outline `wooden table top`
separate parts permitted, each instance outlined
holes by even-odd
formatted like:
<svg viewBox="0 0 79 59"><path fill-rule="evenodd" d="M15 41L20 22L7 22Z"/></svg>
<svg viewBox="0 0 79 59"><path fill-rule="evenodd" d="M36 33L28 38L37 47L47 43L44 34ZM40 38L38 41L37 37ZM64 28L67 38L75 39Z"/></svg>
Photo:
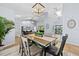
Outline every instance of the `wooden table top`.
<svg viewBox="0 0 79 59"><path fill-rule="evenodd" d="M27 37L36 42L39 43L39 44L44 46L47 47L48 45L49 44L56 39L54 38L52 38L48 37L50 38L43 36L45 37L41 37L34 35L36 34L30 34L28 35L27 36ZM51 41L51 39L52 39L52 40Z"/></svg>

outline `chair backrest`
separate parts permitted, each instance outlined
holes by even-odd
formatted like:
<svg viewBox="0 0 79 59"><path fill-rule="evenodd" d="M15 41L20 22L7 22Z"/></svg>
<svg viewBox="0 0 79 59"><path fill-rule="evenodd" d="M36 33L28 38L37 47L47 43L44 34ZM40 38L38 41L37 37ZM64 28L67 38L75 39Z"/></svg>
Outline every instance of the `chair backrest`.
<svg viewBox="0 0 79 59"><path fill-rule="evenodd" d="M67 33L66 35L62 37L62 40L60 48L58 54L59 56L61 54L64 48L66 41L68 37Z"/></svg>
<svg viewBox="0 0 79 59"><path fill-rule="evenodd" d="M26 55L31 55L29 54L30 52L29 43L28 42L28 38L26 38L22 36L21 35L21 39L23 44L24 49L26 53Z"/></svg>

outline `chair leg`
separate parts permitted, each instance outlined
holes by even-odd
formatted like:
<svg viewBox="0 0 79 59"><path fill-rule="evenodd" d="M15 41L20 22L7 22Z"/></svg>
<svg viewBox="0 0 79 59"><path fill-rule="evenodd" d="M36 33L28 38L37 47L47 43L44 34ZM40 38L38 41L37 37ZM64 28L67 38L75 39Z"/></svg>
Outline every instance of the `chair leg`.
<svg viewBox="0 0 79 59"><path fill-rule="evenodd" d="M43 48L40 54L40 56L43 56Z"/></svg>
<svg viewBox="0 0 79 59"><path fill-rule="evenodd" d="M61 52L61 56L63 56L63 52Z"/></svg>
<svg viewBox="0 0 79 59"><path fill-rule="evenodd" d="M21 54L22 57L24 52L24 47L25 46L21 45L21 51L22 49Z"/></svg>
<svg viewBox="0 0 79 59"><path fill-rule="evenodd" d="M20 44L19 51L20 54L22 48Z"/></svg>
<svg viewBox="0 0 79 59"><path fill-rule="evenodd" d="M27 56L26 52L25 51L24 47L23 46L21 56Z"/></svg>
<svg viewBox="0 0 79 59"><path fill-rule="evenodd" d="M23 52L24 52L22 48L22 51L21 56L23 56Z"/></svg>
<svg viewBox="0 0 79 59"><path fill-rule="evenodd" d="M24 49L23 53L24 51L24 56L26 56L27 55Z"/></svg>

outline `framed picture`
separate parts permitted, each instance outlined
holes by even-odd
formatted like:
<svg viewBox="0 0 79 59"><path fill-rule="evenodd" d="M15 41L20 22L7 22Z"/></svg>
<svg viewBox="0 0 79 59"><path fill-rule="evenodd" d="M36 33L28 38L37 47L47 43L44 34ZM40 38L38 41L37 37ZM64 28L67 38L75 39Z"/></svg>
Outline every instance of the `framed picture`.
<svg viewBox="0 0 79 59"><path fill-rule="evenodd" d="M62 34L63 26L61 25L55 25L55 34Z"/></svg>

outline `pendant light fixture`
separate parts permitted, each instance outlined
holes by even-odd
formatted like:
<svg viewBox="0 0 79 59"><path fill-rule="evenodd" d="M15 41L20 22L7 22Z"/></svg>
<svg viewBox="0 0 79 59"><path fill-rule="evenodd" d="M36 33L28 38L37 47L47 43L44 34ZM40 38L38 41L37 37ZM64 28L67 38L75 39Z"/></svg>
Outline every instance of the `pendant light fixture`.
<svg viewBox="0 0 79 59"><path fill-rule="evenodd" d="M32 10L33 8L33 13L39 15L43 13L45 9L45 5L44 7L41 3L35 3L37 4L33 5Z"/></svg>

